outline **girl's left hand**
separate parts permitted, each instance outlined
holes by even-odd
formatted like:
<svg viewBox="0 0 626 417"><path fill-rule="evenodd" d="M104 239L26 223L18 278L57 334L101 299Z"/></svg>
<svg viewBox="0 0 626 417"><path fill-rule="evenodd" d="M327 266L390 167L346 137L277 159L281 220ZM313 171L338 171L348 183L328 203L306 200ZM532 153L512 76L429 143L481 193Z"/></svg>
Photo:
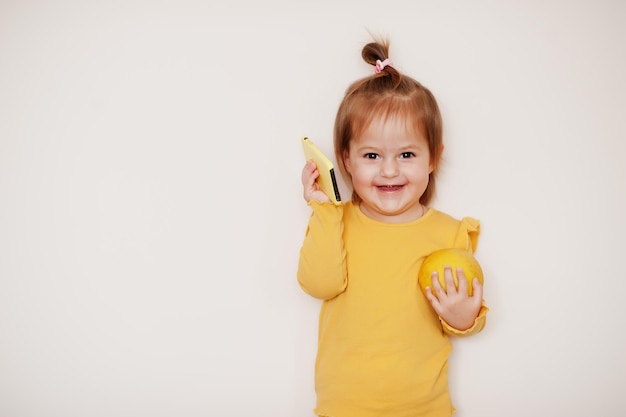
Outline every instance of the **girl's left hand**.
<svg viewBox="0 0 626 417"><path fill-rule="evenodd" d="M427 287L426 292L426 296L437 314L447 323L454 328L461 331L469 329L473 325L482 305L483 292L483 288L477 278L474 278L472 283L473 289L473 294L469 297L468 288L468 282L462 269L457 268L458 288L455 285L451 267L447 265L444 269L444 277L447 291L440 286L437 272L433 272L432 277L432 288Z"/></svg>

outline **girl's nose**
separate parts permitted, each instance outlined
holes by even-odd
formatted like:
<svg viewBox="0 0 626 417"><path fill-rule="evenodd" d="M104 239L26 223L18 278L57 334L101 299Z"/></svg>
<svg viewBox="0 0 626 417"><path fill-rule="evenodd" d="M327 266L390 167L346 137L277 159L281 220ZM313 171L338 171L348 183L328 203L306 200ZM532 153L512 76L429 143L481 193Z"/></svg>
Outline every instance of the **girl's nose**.
<svg viewBox="0 0 626 417"><path fill-rule="evenodd" d="M381 175L384 177L389 178L394 177L398 175L398 164L395 158L386 158L388 159L383 159L383 161L381 167Z"/></svg>

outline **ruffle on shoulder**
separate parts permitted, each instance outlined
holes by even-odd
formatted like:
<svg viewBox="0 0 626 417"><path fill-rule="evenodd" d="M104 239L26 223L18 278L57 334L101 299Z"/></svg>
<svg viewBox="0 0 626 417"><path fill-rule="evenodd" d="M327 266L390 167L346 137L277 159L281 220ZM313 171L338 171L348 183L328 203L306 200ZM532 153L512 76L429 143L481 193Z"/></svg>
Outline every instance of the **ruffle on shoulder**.
<svg viewBox="0 0 626 417"><path fill-rule="evenodd" d="M480 223L478 220L471 217L464 217L461 221L454 244L454 248L469 250L473 253L475 252L477 244L480 231Z"/></svg>

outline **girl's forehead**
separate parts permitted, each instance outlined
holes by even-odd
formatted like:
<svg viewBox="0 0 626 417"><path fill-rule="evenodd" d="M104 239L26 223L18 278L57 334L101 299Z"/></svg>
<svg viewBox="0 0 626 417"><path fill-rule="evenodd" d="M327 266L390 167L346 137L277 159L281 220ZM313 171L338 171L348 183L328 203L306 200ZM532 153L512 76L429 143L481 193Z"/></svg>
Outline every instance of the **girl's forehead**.
<svg viewBox="0 0 626 417"><path fill-rule="evenodd" d="M388 117L375 117L367 124L362 126L361 130L353 138L354 143L375 142L425 142L424 136L421 132L416 123L410 119L396 116Z"/></svg>
<svg viewBox="0 0 626 417"><path fill-rule="evenodd" d="M393 115L385 116L381 116L383 115L372 118L371 120L366 126L365 124L363 131L367 131L376 132L392 130L397 131L405 131L407 132L413 130L413 124L409 118L398 115Z"/></svg>
<svg viewBox="0 0 626 417"><path fill-rule="evenodd" d="M422 118L422 114L413 106L408 105L405 101L392 100L379 103L372 103L371 107L355 114L351 121L353 131L357 136L365 130L384 129L392 128L408 130L413 130L420 129Z"/></svg>

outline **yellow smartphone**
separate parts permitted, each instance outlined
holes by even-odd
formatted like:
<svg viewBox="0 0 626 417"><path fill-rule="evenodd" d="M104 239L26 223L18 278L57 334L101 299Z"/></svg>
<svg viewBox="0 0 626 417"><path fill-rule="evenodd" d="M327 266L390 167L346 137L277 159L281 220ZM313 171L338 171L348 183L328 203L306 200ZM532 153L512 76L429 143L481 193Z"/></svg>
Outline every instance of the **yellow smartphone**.
<svg viewBox="0 0 626 417"><path fill-rule="evenodd" d="M329 197L330 201L336 205L341 205L341 200L340 193L337 184L333 162L327 157L321 151L308 137L304 136L302 139L302 144L306 160L311 160L315 163L320 174L316 181L323 192Z"/></svg>

